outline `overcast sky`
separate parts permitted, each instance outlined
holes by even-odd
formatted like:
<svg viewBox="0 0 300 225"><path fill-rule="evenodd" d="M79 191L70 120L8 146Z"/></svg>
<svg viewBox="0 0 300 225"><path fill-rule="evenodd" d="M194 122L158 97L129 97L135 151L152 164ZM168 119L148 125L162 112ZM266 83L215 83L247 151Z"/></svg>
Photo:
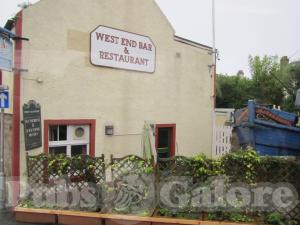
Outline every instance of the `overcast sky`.
<svg viewBox="0 0 300 225"><path fill-rule="evenodd" d="M300 59L300 12L300 0L215 0L216 8L216 46L220 53L220 59L217 66L218 73L236 74L238 70L243 69L247 75L249 73L248 58L249 55L264 55L293 56L291 60L296 60ZM212 46L211 0L155 0L159 5L173 26L178 36L184 37L200 43ZM25 0L0 0L0 26L3 27L7 19L11 17L19 10L17 5ZM39 0L31 0L33 4Z"/></svg>

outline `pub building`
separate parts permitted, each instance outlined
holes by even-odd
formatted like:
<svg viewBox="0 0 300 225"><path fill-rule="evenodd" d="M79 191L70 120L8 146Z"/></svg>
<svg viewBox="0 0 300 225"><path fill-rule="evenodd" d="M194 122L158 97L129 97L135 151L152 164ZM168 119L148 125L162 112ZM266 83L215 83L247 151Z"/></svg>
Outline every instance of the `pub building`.
<svg viewBox="0 0 300 225"><path fill-rule="evenodd" d="M141 143L144 124L148 123L153 130L156 151L162 158L177 155L191 156L201 153L211 156L212 140L212 115L214 107L214 81L211 68L213 61L212 48L177 36L169 22L154 0L42 0L19 12L14 23L8 22L6 27L20 37L28 38L29 40L16 40L14 46L15 68L12 72L2 72L3 82L10 86L11 108L6 112L12 115L12 138L11 149L12 175L17 177L26 175L26 154L33 155L44 153L75 155L82 154L97 156L104 154L108 158L112 153L116 158L131 154L141 155Z"/></svg>

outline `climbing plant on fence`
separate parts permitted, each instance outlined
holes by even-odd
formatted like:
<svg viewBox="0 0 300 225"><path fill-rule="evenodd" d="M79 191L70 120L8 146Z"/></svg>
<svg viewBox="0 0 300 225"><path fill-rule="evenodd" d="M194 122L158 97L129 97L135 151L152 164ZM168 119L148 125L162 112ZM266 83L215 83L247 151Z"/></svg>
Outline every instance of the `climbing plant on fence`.
<svg viewBox="0 0 300 225"><path fill-rule="evenodd" d="M28 182L30 187L28 195L22 205L32 205L35 201L35 207L44 208L52 208L73 209L93 211L99 210L101 202L100 201L100 194L101 190L100 186L105 182L105 168L104 155L95 158L83 155L72 157L68 157L64 154L58 155L50 155L43 154L36 156L27 156L27 164ZM97 203L87 207L82 206L82 196L78 193L78 199L74 199L68 194L67 201L64 199L60 199L59 193L69 193L72 191L76 191L80 192L84 188L86 192L90 188L94 188L95 192L94 195L97 199ZM52 199L57 199L57 201L53 201Z"/></svg>
<svg viewBox="0 0 300 225"><path fill-rule="evenodd" d="M105 169L104 154L100 157L92 157L85 155L81 155L73 157L68 157L63 154L55 155L51 155L41 154L37 156L27 156L27 171L28 175L29 183L50 183L54 180L60 178L64 178L73 183L87 182L99 184L105 182Z"/></svg>
<svg viewBox="0 0 300 225"><path fill-rule="evenodd" d="M252 148L246 151L239 151L228 154L217 160L211 159L202 154L194 157L177 156L167 159L160 159L154 171L153 161L149 161L133 155L129 155L122 158L114 158L112 155L110 162L105 165L104 156L93 158L86 156L67 157L64 155L49 155L27 156L28 176L29 183L37 188L41 185L47 186L47 192L55 192L57 187L53 188L52 184L54 180L62 177L67 180L69 187L77 187L81 188L90 183L97 184L99 188L104 190L106 197L103 202L99 203L98 210L109 209L113 212L135 214L135 213L149 215L151 210L157 206L155 204L160 190L157 186L153 187L151 185L157 183L163 182L174 177L186 177L190 178L189 191L200 182L209 182L211 177L220 175L227 177L228 181L233 182L242 182L254 187L258 183L279 183L286 182L292 184L300 194L300 162L290 158L266 157L260 157ZM200 208L183 208L178 212L173 212L159 204L161 215L185 217L197 217L204 210ZM247 221L250 219L242 213L236 213L234 214L219 212L209 214L210 218L224 219L233 218L239 221ZM283 215L290 219L299 220L300 210L299 203L295 208ZM108 183L105 176L106 172L111 172L111 181ZM186 191L175 187L173 191L179 193ZM274 208L272 209L275 213L279 210Z"/></svg>
<svg viewBox="0 0 300 225"><path fill-rule="evenodd" d="M221 165L220 161L210 159L203 154L193 157L176 156L168 159L159 159L157 166L156 175L157 181L159 185L156 190L161 194L158 197L158 207L157 214L161 216L175 217L180 218L191 218L198 219L202 217L201 212L204 211L195 206L189 204L181 206L177 196L186 196L184 195L194 196L194 192L201 184L209 182L209 178L222 174ZM172 202L173 202L179 206L175 208L169 206L165 204L165 197L170 195L168 193L164 193L163 187L169 182L181 182L185 182L186 188L184 188L180 185L174 185L170 191L175 194L170 196Z"/></svg>
<svg viewBox="0 0 300 225"><path fill-rule="evenodd" d="M221 167L223 171L224 174L229 177L231 182L242 182L250 184L256 183L257 179L258 171L260 167L261 163L261 157L254 150L250 149L246 150L248 151L240 151L233 153L225 155L221 158Z"/></svg>
<svg viewBox="0 0 300 225"><path fill-rule="evenodd" d="M112 154L111 157L111 170L112 178L113 180L120 179L120 178L129 174L151 174L154 172L153 167L153 161L151 160L146 160L134 155L128 155L124 157L120 158L114 158Z"/></svg>
<svg viewBox="0 0 300 225"><path fill-rule="evenodd" d="M114 158L112 154L110 165L112 181L107 183L103 189L103 203L102 212L109 213L135 214L144 215L151 215L155 207L155 198L154 175L154 171L153 160L146 160L134 155L130 155L120 158Z"/></svg>
<svg viewBox="0 0 300 225"><path fill-rule="evenodd" d="M48 179L47 168L48 163L47 159L47 155L43 154L41 154L37 156L31 156L27 155L26 160L27 158L27 170L28 180L29 184L39 184L46 183Z"/></svg>
<svg viewBox="0 0 300 225"><path fill-rule="evenodd" d="M295 161L294 159L284 158L265 157L261 159L260 165L257 171L256 182L268 182L276 184L277 183L283 183L292 184L300 196L300 161ZM285 213L285 217L292 219L297 219L300 225L300 202L298 205L292 210ZM274 207L272 211L278 211L280 210Z"/></svg>
<svg viewBox="0 0 300 225"><path fill-rule="evenodd" d="M172 176L191 176L193 172L192 169L191 161L188 157L180 156L174 156L176 157L168 158L163 158L159 159L157 166L157 176L159 179L163 179Z"/></svg>
<svg viewBox="0 0 300 225"><path fill-rule="evenodd" d="M228 154L217 160L210 159L203 155L199 155L194 157L188 157L176 156L172 158L159 160L157 174L158 180L168 179L172 176L182 176L189 177L194 181L189 186L193 189L193 183L208 181L210 177L221 175L226 176L229 183L240 182L250 185L254 188L257 183L271 183L275 184L285 182L293 185L300 194L300 162L293 159L274 157L262 157L257 154L257 152L250 148L246 151L239 151ZM225 219L236 218L240 222L246 222L250 219L238 213L232 213L216 212L216 214L211 213L209 218ZM179 212L170 211L170 210L163 207L160 211L162 215L184 217L184 215L190 215L196 210L189 208L183 209ZM290 219L299 219L300 211L300 203L295 208L288 212L286 212L284 216ZM276 212L280 210L276 208L271 209Z"/></svg>
<svg viewBox="0 0 300 225"><path fill-rule="evenodd" d="M295 160L294 158L274 157L262 157L257 154L257 152L252 149L248 149L247 151L240 151L226 155L221 159L222 166L224 174L229 177L231 182L243 182L248 184L254 186L258 183L273 183L271 184L285 183L293 185L297 192L300 193L300 161ZM297 220L300 224L300 204L289 211L283 213L286 218L290 220ZM280 212L280 208L273 208L269 211Z"/></svg>
<svg viewBox="0 0 300 225"><path fill-rule="evenodd" d="M167 178L171 176L179 177L180 176L190 177L194 179L194 180L203 181L207 180L210 177L219 175L224 173L221 167L221 160L216 160L210 159L203 154L201 154L194 157L177 156L170 158L163 159L159 159L157 167L157 175L158 179L162 179Z"/></svg>

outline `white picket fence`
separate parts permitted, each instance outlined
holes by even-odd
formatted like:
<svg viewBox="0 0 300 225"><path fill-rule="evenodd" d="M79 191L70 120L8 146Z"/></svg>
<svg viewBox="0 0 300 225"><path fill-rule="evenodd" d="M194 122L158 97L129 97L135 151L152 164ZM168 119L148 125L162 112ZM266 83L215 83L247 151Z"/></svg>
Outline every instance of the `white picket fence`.
<svg viewBox="0 0 300 225"><path fill-rule="evenodd" d="M230 152L231 148L232 129L234 129L230 126L222 126L214 125L213 130L213 138L212 157L214 158L218 158L223 155Z"/></svg>

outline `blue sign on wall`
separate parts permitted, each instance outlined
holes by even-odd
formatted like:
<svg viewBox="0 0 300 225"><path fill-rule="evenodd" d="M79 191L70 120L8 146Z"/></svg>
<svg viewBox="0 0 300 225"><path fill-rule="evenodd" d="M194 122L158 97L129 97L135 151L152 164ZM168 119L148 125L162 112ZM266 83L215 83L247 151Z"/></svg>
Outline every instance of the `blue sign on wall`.
<svg viewBox="0 0 300 225"><path fill-rule="evenodd" d="M0 68L1 70L12 71L13 63L13 44L11 40L7 37L4 35L0 34Z"/></svg>
<svg viewBox="0 0 300 225"><path fill-rule="evenodd" d="M9 92L7 91L2 91L4 92L0 92L0 108L9 108Z"/></svg>

